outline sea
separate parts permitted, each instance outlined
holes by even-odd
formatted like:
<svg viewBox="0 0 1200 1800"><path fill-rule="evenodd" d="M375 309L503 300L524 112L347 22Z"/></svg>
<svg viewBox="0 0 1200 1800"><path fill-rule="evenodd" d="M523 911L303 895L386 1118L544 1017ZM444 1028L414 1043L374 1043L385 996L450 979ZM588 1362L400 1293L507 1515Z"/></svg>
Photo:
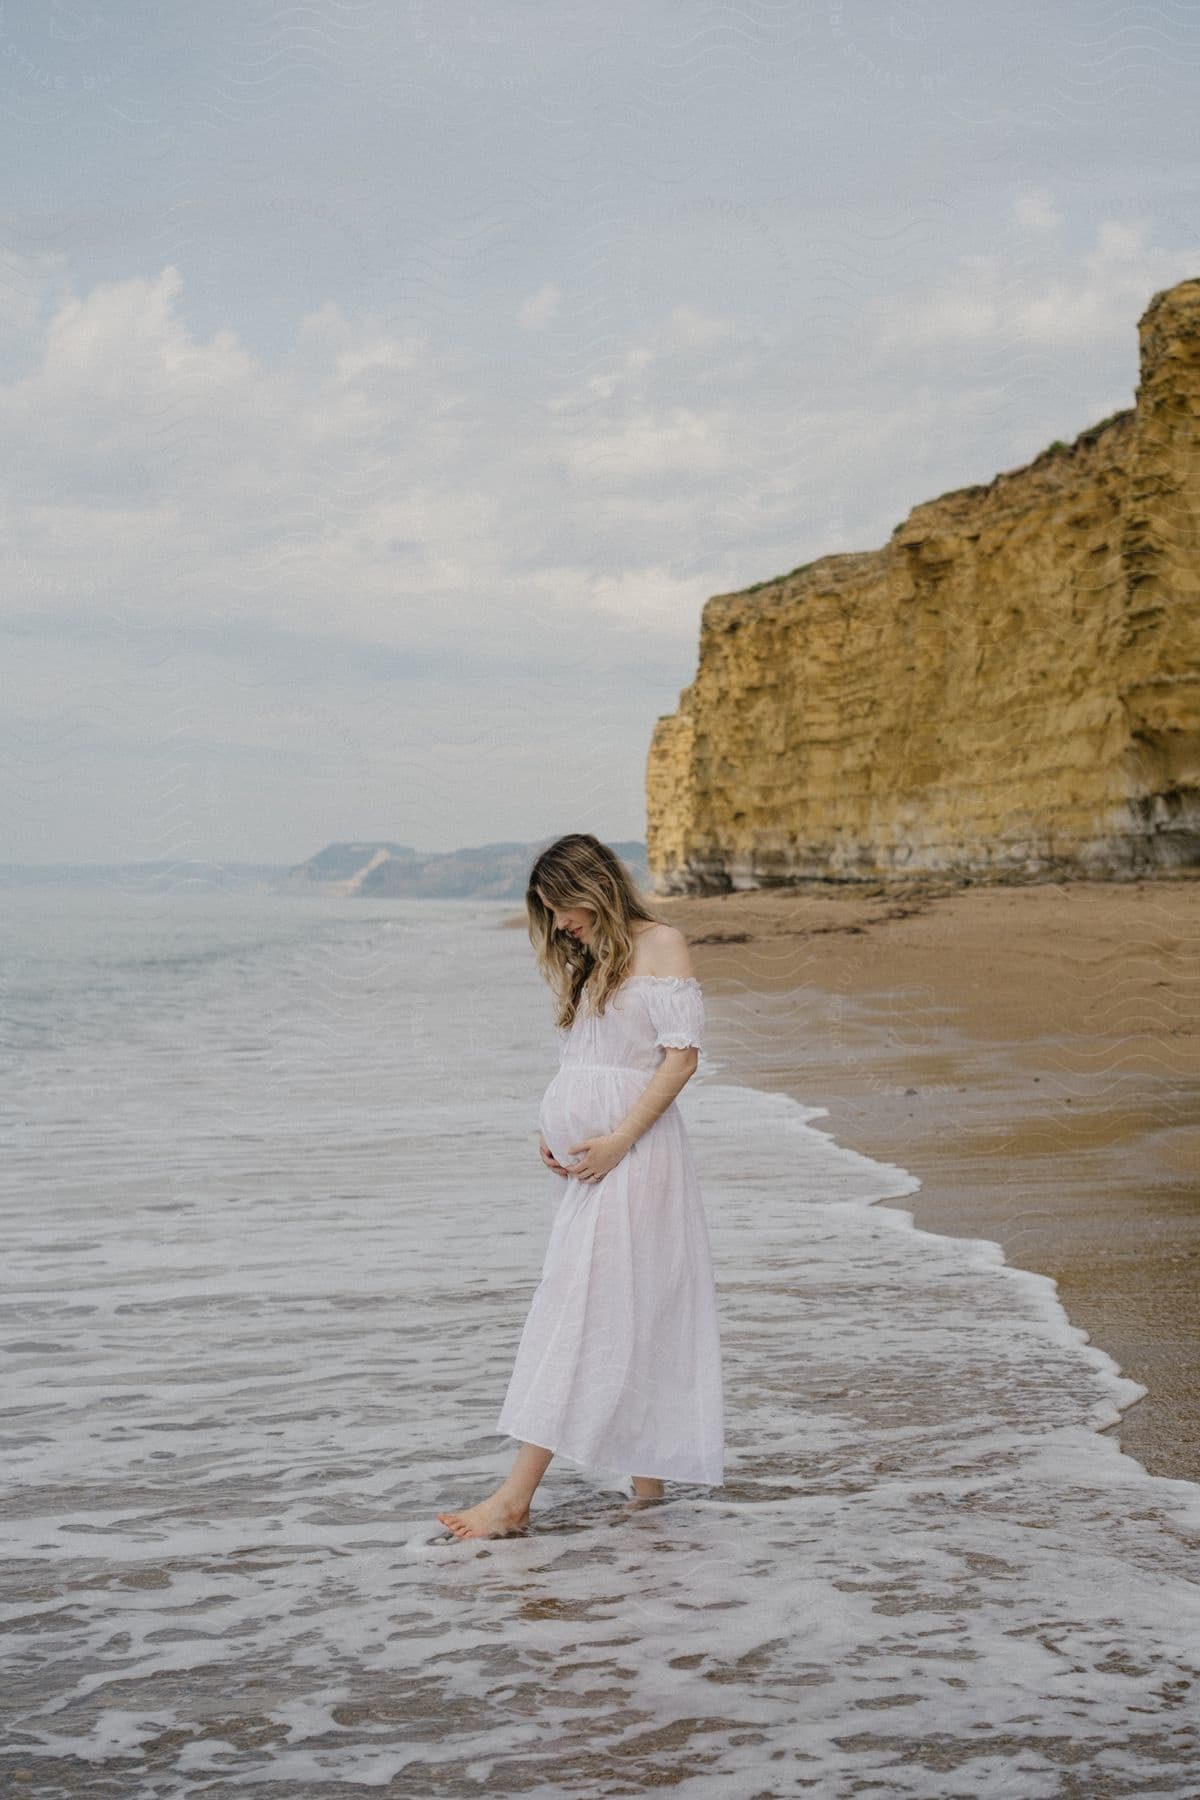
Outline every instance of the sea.
<svg viewBox="0 0 1200 1800"><path fill-rule="evenodd" d="M668 1484L664 1502L634 1511L608 1476L555 1458L535 1496L528 1533L497 1540L453 1540L434 1515L482 1499L506 1474L516 1445L494 1429L562 1184L537 1158L538 1103L558 1060L550 1000L510 901L380 901L289 892L178 876L2 885L3 1218L0 1773L5 1793L124 1800L177 1796L338 1800L359 1791L414 1797L608 1795L1049 1800L1200 1795L1200 1486L1149 1475L1109 1429L1144 1391L1068 1320L1051 1279L1008 1265L998 1245L915 1230L909 1211L875 1204L917 1191L912 1171L850 1152L821 1127L822 1108L729 1080L742 1027L735 998L706 994L707 1045L680 1101L696 1159L718 1283L726 1412L726 1481L720 1489Z"/></svg>

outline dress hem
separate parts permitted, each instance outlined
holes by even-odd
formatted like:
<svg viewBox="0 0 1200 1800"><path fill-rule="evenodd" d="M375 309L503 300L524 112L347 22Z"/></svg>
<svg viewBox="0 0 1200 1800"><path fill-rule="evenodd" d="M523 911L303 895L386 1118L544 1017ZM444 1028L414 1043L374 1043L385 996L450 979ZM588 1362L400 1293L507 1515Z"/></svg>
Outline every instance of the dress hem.
<svg viewBox="0 0 1200 1800"><path fill-rule="evenodd" d="M549 1450L552 1455L564 1457L587 1470L632 1478L634 1471L619 1468L611 1462L600 1461L593 1457L585 1457L563 1445L538 1444L538 1447ZM716 1488L725 1486L724 1473L716 1479L706 1475L667 1473L661 1470L641 1469L635 1472L642 1478L666 1480L689 1485L702 1485ZM539 1443L537 1440L498 1425L495 1429L498 1435L506 1436L518 1443Z"/></svg>

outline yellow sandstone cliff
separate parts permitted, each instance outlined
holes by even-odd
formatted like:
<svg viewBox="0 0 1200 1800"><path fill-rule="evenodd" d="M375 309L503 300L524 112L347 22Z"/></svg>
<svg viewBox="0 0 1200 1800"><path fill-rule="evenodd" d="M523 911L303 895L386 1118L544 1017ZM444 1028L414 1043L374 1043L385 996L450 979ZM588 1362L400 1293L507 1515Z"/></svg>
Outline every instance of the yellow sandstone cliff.
<svg viewBox="0 0 1200 1800"><path fill-rule="evenodd" d="M1200 864L1200 279L1157 293L1139 322L1140 374L1135 405L1016 469L916 506L879 551L829 555L785 576L709 600L703 610L697 676L653 733L646 774L648 863L657 893L712 892L814 879L850 880L936 872L970 877L1114 877Z"/></svg>

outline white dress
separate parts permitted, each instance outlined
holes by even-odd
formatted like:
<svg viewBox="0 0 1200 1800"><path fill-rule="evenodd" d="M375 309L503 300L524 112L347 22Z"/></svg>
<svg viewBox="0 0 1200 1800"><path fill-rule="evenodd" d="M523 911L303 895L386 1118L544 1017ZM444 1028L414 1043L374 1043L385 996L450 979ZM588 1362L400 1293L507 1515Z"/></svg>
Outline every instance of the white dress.
<svg viewBox="0 0 1200 1800"><path fill-rule="evenodd" d="M721 1358L715 1286L706 1219L683 1116L674 1100L600 1182L546 1172L559 1194L540 1281L532 1299L496 1430L600 1471L722 1486L724 1434ZM542 1100L538 1127L557 1160L571 1165L570 1146L619 1126L663 1060L660 1046L701 1047L705 1009L696 979L632 975L610 996L604 1016L593 1015L585 995L569 1030L560 1030L560 1065Z"/></svg>

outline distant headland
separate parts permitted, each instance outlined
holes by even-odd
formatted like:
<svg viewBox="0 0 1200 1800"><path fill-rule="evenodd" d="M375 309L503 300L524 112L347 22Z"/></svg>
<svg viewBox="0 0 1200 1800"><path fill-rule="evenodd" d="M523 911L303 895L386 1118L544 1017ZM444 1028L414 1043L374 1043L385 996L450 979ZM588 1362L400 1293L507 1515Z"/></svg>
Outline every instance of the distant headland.
<svg viewBox="0 0 1200 1800"><path fill-rule="evenodd" d="M275 889L377 898L476 899L523 900L532 861L554 838L530 842L500 842L442 852L421 852L410 846L375 840L334 843L287 872L272 884ZM622 841L610 845L626 864L635 881L644 886L649 881L644 842Z"/></svg>
<svg viewBox="0 0 1200 1800"><path fill-rule="evenodd" d="M420 851L411 846L380 840L336 841L298 865L224 862L185 859L104 863L0 864L0 888L44 886L103 887L141 892L244 891L379 898L524 900L530 868L540 851L554 841L555 834L532 842L507 841L440 852ZM611 843L640 887L649 892L645 842L626 840Z"/></svg>

